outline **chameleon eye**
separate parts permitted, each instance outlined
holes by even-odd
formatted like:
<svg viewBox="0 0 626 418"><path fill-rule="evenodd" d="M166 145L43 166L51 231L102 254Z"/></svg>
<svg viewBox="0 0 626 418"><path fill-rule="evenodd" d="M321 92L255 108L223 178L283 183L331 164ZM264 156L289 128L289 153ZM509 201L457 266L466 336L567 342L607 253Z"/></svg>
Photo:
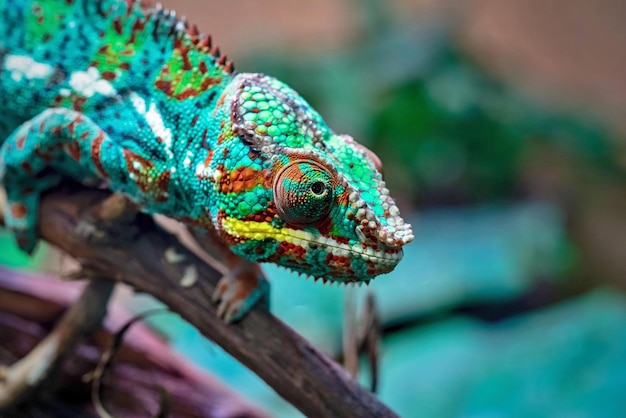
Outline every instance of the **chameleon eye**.
<svg viewBox="0 0 626 418"><path fill-rule="evenodd" d="M274 182L274 198L278 213L285 222L298 225L311 225L323 220L327 217L331 209L333 200L333 176L322 166L314 161L304 160L297 160L285 166L277 175Z"/></svg>
<svg viewBox="0 0 626 418"><path fill-rule="evenodd" d="M326 190L326 187L324 182L320 181L317 181L312 184L311 185L310 189L312 193L318 196L323 195Z"/></svg>

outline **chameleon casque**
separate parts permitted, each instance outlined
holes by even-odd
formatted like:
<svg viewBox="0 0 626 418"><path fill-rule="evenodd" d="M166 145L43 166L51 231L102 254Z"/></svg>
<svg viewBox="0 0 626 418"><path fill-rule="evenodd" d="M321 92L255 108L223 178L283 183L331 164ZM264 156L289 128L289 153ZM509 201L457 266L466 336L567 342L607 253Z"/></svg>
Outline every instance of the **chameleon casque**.
<svg viewBox="0 0 626 418"><path fill-rule="evenodd" d="M402 257L402 247L413 239L412 227L404 222L382 178L382 166L377 156L347 135L334 133L315 110L291 88L268 75L234 72L233 64L204 35L171 12L133 0L0 0L0 178L7 192L5 220L23 251L31 252L37 242L35 227L40 193L68 176L86 184L104 185L112 191L123 194L145 212L163 214L206 234L209 252L223 261L230 270L221 281L213 298L220 301L219 314L228 319L238 318L270 289L256 262L272 262L313 277L344 283L368 281L393 269Z"/></svg>

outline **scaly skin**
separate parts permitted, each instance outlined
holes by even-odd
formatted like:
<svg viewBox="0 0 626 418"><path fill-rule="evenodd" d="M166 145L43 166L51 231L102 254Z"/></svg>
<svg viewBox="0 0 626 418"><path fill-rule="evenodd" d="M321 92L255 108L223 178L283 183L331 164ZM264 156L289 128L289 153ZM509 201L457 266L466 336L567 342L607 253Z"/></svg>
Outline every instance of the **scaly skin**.
<svg viewBox="0 0 626 418"><path fill-rule="evenodd" d="M5 219L22 249L30 253L36 244L35 226L39 193L69 176L88 184L103 183L113 191L124 194L147 213L158 213L177 219L205 234L207 250L221 258L232 271L219 284L216 299L221 300L220 313L228 319L239 317L269 288L256 262L272 262L315 277L344 283L366 281L392 270L402 257L402 246L413 239L411 227L404 223L383 181L379 158L348 136L334 133L315 110L294 91L276 79L260 74L235 74L232 65L209 40L172 13L135 2L72 0L0 0L0 142L0 177L7 191L8 202Z"/></svg>

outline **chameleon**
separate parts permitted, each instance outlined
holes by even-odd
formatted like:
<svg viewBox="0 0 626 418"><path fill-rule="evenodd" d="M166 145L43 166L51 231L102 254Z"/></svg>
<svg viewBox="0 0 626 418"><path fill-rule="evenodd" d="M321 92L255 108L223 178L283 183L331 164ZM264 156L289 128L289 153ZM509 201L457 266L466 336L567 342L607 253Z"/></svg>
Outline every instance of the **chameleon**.
<svg viewBox="0 0 626 418"><path fill-rule="evenodd" d="M174 12L136 0L0 0L0 181L6 190L5 223L21 249L30 254L38 243L36 224L40 194L67 178L108 189L129 199L141 212L169 216L203 235L203 248L228 267L213 296L220 316L227 321L239 319L269 292L269 285L258 263L269 262L315 278L344 284L368 282L376 276L392 271L403 256L402 247L414 239L411 225L404 222L383 178L381 161L374 153L348 135L334 132L319 114L291 87L272 77L258 73L236 73L233 64L210 39Z"/></svg>

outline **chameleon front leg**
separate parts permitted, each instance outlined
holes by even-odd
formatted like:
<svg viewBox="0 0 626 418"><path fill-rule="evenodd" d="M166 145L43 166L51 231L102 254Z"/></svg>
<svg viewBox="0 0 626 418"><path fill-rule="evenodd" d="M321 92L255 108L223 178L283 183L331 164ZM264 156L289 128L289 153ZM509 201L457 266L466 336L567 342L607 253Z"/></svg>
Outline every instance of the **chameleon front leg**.
<svg viewBox="0 0 626 418"><path fill-rule="evenodd" d="M72 172L73 177L84 182L89 179L105 179L122 175L124 171L123 152L120 146L114 143L109 136L92 121L81 113L70 109L55 108L46 110L20 126L10 135L0 149L0 181L6 189L7 199L5 210L5 224L13 233L20 248L28 253L32 252L37 242L36 228L39 201L41 192L57 184L62 177L59 167Z"/></svg>
<svg viewBox="0 0 626 418"><path fill-rule="evenodd" d="M214 230L200 231L190 229L191 233L198 242L203 250L220 265L216 269L223 272L223 276L217 285L212 297L214 302L218 304L218 315L228 322L239 320L257 303L265 303L269 308L269 283L259 265L236 255L218 238Z"/></svg>

